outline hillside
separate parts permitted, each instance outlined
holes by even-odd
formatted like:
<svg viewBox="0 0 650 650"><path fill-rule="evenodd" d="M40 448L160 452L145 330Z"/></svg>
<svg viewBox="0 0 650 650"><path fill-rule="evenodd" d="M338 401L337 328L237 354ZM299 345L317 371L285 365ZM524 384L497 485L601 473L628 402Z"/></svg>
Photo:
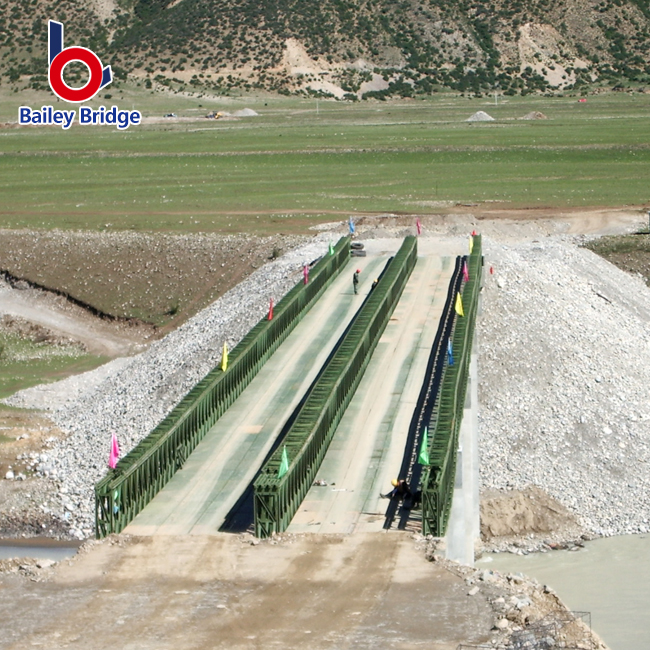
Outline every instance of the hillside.
<svg viewBox="0 0 650 650"><path fill-rule="evenodd" d="M0 18L0 81L12 88L47 88L46 68L47 18L65 22L67 44L87 45L113 66L119 80L131 73L148 88L223 92L236 87L349 98L426 95L444 88L476 94L498 90L505 94L576 90L587 84L637 88L650 80L650 11L646 0L498 0L490 3L473 0L271 0L261 3L250 0L96 0L85 4L75 0L7 0ZM79 85L84 73L70 69L69 83Z"/></svg>

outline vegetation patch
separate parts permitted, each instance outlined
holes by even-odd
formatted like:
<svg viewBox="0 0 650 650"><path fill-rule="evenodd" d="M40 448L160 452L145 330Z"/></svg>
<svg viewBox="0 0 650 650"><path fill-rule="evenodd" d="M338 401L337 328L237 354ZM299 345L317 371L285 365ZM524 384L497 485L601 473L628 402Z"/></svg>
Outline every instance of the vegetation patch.
<svg viewBox="0 0 650 650"><path fill-rule="evenodd" d="M648 286L650 286L650 234L635 234L631 235L605 237L589 242L585 246L628 273L642 277Z"/></svg>
<svg viewBox="0 0 650 650"><path fill-rule="evenodd" d="M73 342L63 340L45 329L12 317L4 316L0 322L0 398L6 397L21 389L42 383L53 381L97 367L107 360L87 354L81 345Z"/></svg>

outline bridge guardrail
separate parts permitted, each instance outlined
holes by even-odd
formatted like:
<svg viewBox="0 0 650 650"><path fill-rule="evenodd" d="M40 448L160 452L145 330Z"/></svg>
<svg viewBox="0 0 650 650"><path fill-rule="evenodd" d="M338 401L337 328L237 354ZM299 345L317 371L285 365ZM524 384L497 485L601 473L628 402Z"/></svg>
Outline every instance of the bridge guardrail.
<svg viewBox="0 0 650 650"><path fill-rule="evenodd" d="M417 259L417 240L411 236L406 239L353 321L345 337L313 385L285 438L263 467L254 484L255 534L259 537L266 537L286 529L312 484L336 429L359 384L376 345L400 297ZM288 470L279 476L284 448L288 459Z"/></svg>
<svg viewBox="0 0 650 650"><path fill-rule="evenodd" d="M445 303L439 319L439 323L429 356L427 366L418 398L410 423L401 467L396 475L405 479L410 486L419 486L422 474L422 466L419 462L419 458L424 430L430 427L431 416L437 399L447 359L447 346L456 315L454 308L455 296L461 289L463 278L462 267L465 257L457 256L454 265L454 269L450 279ZM387 508L384 529L390 529L400 506L398 500L392 499ZM409 520L410 509L401 507L398 526L402 530Z"/></svg>
<svg viewBox="0 0 650 650"><path fill-rule="evenodd" d="M229 354L229 365L224 373L219 366L209 372L179 403L150 434L134 447L95 487L96 534L98 538L121 531L146 506L182 465L203 437L250 382L268 359L345 265L350 257L350 237L344 237L334 246L332 254L325 254L311 270L308 284L301 281L283 297L275 307L273 319L262 318Z"/></svg>
<svg viewBox="0 0 650 650"><path fill-rule="evenodd" d="M481 236L473 236L473 248L468 260L469 281L463 283L461 294L464 316L456 316L451 339L455 362L453 366L446 365L435 406L431 414L429 430L432 434L429 443L429 466L425 467L422 476L422 510L423 534L441 536L445 534L453 496L459 431L463 415L480 288L482 275L482 253Z"/></svg>

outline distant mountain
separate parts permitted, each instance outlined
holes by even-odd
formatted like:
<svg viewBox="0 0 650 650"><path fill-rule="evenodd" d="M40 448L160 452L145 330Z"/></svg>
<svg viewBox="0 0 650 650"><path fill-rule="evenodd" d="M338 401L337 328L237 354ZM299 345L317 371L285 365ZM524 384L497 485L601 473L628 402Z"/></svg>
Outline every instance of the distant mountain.
<svg viewBox="0 0 650 650"><path fill-rule="evenodd" d="M86 2L71 0L4 0L0 22L0 82L15 88L47 88L46 65L47 19L57 19L65 24L66 44L86 45L112 65L119 79L131 74L147 87L172 90L207 89L220 93L233 88L256 89L353 99L428 94L444 88L473 94L498 91L508 94L570 90L591 84L638 87L650 82L650 8L647 0L499 0L490 3L477 0L97 0ZM80 85L86 71L70 66L68 83Z"/></svg>

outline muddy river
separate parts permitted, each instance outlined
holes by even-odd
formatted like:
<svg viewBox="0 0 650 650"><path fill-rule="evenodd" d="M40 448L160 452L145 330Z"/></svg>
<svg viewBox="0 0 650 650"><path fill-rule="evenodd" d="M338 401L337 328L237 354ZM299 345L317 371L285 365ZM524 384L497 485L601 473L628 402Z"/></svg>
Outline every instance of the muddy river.
<svg viewBox="0 0 650 650"><path fill-rule="evenodd" d="M66 558L74 556L77 553L80 543L60 542L54 540L42 539L30 539L26 540L6 539L0 539L0 559L5 559L25 557L37 559L51 559L58 562Z"/></svg>
<svg viewBox="0 0 650 650"><path fill-rule="evenodd" d="M550 585L571 610L591 612L592 627L613 650L638 650L650 648L650 535L605 538L586 543L585 547L577 551L557 551L520 556L507 553L486 555L476 562L477 567L494 569L504 572L527 574L542 583Z"/></svg>

